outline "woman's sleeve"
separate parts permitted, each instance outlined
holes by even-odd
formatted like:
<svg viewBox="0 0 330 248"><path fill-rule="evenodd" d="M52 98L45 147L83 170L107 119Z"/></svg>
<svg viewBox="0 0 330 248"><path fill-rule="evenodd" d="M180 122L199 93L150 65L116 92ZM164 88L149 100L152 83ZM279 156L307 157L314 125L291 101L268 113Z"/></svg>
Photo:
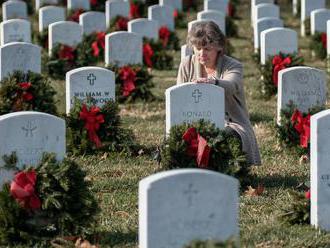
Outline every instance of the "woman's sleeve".
<svg viewBox="0 0 330 248"><path fill-rule="evenodd" d="M226 94L231 94L233 95L239 93L243 88L242 80L243 78L243 68L241 64L237 64L231 68L229 68L224 72L223 77L222 79L217 79L216 84L217 85L224 88Z"/></svg>
<svg viewBox="0 0 330 248"><path fill-rule="evenodd" d="M187 64L191 61L184 59L186 60L181 61L178 72L177 79L177 84L181 84L189 81L189 71L188 73L189 64L187 67Z"/></svg>

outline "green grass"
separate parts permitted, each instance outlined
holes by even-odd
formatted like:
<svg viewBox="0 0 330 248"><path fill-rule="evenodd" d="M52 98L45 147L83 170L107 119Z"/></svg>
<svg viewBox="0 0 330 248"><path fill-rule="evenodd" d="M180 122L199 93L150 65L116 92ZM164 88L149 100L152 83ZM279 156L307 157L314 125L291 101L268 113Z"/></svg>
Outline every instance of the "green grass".
<svg viewBox="0 0 330 248"><path fill-rule="evenodd" d="M244 63L244 78L246 99L251 118L260 148L263 164L252 169L253 186L261 182L265 187L265 191L260 197L253 197L245 196L243 192L240 197L240 230L242 247L330 247L330 234L327 234L308 225L302 226L291 226L281 223L278 218L282 209L288 206L292 200L288 192L302 182L309 180L309 164L300 164L298 155L279 146L275 136L274 121L276 114L276 96L266 101L258 96L258 81L260 77L258 67L253 61L251 55L253 50L252 35L252 30L250 26L250 0L241 0L238 11L240 18L235 20L239 28L239 37L230 40L235 49L234 56ZM152 155L145 153L138 157L126 157L122 154L110 154L80 157L75 158L88 173L88 177L93 183L93 189L102 209L98 225L99 247L129 248L138 247L138 183L142 179L163 169L152 159ZM180 59L180 52L175 52L175 69L170 71L152 71L155 86L154 93L160 100L150 103L144 103L124 104L120 105L123 124L133 130L139 142L149 148L153 149L162 142L165 126L165 89L175 84L177 71ZM309 38L299 38L300 53L305 57L305 65L325 69L325 62L312 58L309 48ZM292 17L290 5L281 0L281 15L286 27L294 28L299 34L299 19ZM64 112L65 106L65 83L61 81L54 81L54 86L58 92L57 98L60 111ZM185 43L186 30L177 30L182 44ZM189 15L190 20L194 20L196 13Z"/></svg>

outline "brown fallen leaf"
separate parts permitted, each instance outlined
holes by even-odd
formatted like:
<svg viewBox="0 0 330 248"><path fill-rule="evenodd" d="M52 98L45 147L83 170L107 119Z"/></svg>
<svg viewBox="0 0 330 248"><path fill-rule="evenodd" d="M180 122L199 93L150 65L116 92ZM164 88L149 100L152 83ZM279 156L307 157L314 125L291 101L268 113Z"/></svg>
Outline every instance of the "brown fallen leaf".
<svg viewBox="0 0 330 248"><path fill-rule="evenodd" d="M251 186L248 186L248 190L245 191L245 195L248 196L259 196L263 193L265 188L261 185L259 183L256 189Z"/></svg>
<svg viewBox="0 0 330 248"><path fill-rule="evenodd" d="M309 157L306 155L302 155L299 160L299 164L301 165L306 164L309 162Z"/></svg>
<svg viewBox="0 0 330 248"><path fill-rule="evenodd" d="M75 247L78 248L98 248L97 246L93 245L87 240L83 240L82 238L78 238L75 244Z"/></svg>
<svg viewBox="0 0 330 248"><path fill-rule="evenodd" d="M120 216L123 217L129 217L129 213L128 213L124 211L118 211L116 212L115 213L115 214Z"/></svg>

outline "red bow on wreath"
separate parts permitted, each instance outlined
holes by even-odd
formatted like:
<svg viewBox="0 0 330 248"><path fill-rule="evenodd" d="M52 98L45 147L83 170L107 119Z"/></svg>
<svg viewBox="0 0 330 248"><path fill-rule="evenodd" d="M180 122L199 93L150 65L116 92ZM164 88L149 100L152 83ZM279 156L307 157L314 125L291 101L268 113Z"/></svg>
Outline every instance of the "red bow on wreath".
<svg viewBox="0 0 330 248"><path fill-rule="evenodd" d="M83 9L79 9L75 11L74 11L70 17L69 16L69 21L78 22L79 22L79 18L80 16L84 11Z"/></svg>
<svg viewBox="0 0 330 248"><path fill-rule="evenodd" d="M273 76L273 82L276 87L277 87L278 83L278 74L280 70L284 69L289 65L290 65L292 61L290 57L287 57L283 59L280 55L275 55L272 61L273 69L273 73L272 78Z"/></svg>
<svg viewBox="0 0 330 248"><path fill-rule="evenodd" d="M85 128L87 129L90 141L94 142L97 148L102 146L100 138L97 135L96 131L98 131L101 123L104 123L104 116L101 114L99 114L100 110L98 107L94 106L90 107L90 109L88 112L87 106L83 103L82 108L82 109L80 113L80 119L85 121Z"/></svg>
<svg viewBox="0 0 330 248"><path fill-rule="evenodd" d="M139 6L136 4L132 2L130 4L130 9L129 16L131 19L138 18L141 16L139 10Z"/></svg>
<svg viewBox="0 0 330 248"><path fill-rule="evenodd" d="M22 171L16 174L10 186L10 193L23 208L28 209L39 209L41 206L41 202L35 192L35 188L37 177L36 172L34 170L26 172Z"/></svg>
<svg viewBox="0 0 330 248"><path fill-rule="evenodd" d="M145 64L150 68L154 67L153 66L152 59L153 54L154 56L154 52L152 48L149 43L147 43L143 45L143 56Z"/></svg>
<svg viewBox="0 0 330 248"><path fill-rule="evenodd" d="M65 45L61 45L60 49L58 54L59 58L64 60L65 59L70 61L74 60L75 57L74 54L75 49L69 46Z"/></svg>
<svg viewBox="0 0 330 248"><path fill-rule="evenodd" d="M324 49L327 49L327 35L324 31L321 35L321 39L322 45Z"/></svg>
<svg viewBox="0 0 330 248"><path fill-rule="evenodd" d="M98 57L100 52L100 47L104 49L105 47L105 32L97 32L96 37L96 41L93 42L91 46L93 51L93 55L94 57Z"/></svg>
<svg viewBox="0 0 330 248"><path fill-rule="evenodd" d="M115 25L116 30L119 31L125 31L127 30L128 22L129 21L128 18L124 17L119 17L116 22Z"/></svg>
<svg viewBox="0 0 330 248"><path fill-rule="evenodd" d="M19 83L19 86L22 91L23 91L22 93L22 97L24 101L30 101L35 97L31 94L33 93L27 92L30 88L32 84L29 82L21 82L23 83Z"/></svg>
<svg viewBox="0 0 330 248"><path fill-rule="evenodd" d="M97 5L97 0L90 0L90 4L93 6Z"/></svg>
<svg viewBox="0 0 330 248"><path fill-rule="evenodd" d="M135 84L136 78L136 73L133 69L128 66L127 66L120 68L119 75L120 78L123 82L122 91L122 95L125 97L129 96L135 89L136 88Z"/></svg>
<svg viewBox="0 0 330 248"><path fill-rule="evenodd" d="M169 30L166 26L162 26L159 30L159 37L162 42L163 47L166 47L169 41L170 34L171 34Z"/></svg>
<svg viewBox="0 0 330 248"><path fill-rule="evenodd" d="M191 127L184 133L182 137L184 141L188 144L187 150L186 151L189 156L196 157L196 161L199 168L206 168L208 167L210 152L211 150L207 143L207 141L198 133L197 132L195 128Z"/></svg>
<svg viewBox="0 0 330 248"><path fill-rule="evenodd" d="M177 9L175 9L173 13L173 17L176 19L177 18L179 14Z"/></svg>
<svg viewBox="0 0 330 248"><path fill-rule="evenodd" d="M299 133L300 137L300 146L307 149L309 141L310 137L310 114L309 114L305 117L303 117L303 115L299 110L295 110L291 118L291 122L293 125L296 131Z"/></svg>
<svg viewBox="0 0 330 248"><path fill-rule="evenodd" d="M234 7L232 3L230 1L227 6L227 12L229 17L233 17L234 15Z"/></svg>

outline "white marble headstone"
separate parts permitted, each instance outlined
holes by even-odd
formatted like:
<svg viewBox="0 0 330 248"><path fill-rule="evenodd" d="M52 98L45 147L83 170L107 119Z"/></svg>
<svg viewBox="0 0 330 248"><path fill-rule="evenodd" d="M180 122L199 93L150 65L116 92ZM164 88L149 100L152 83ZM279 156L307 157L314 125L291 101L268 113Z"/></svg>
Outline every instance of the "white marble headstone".
<svg viewBox="0 0 330 248"><path fill-rule="evenodd" d="M280 71L278 77L279 78L278 83L277 111L277 120L279 124L280 118L280 114L281 110L286 108L288 103L292 102L296 106L298 110L303 112L307 112L310 108L318 106L324 106L326 102L327 87L326 86L326 74L324 71L314 68L303 66L297 66L295 67L287 68Z"/></svg>
<svg viewBox="0 0 330 248"><path fill-rule="evenodd" d="M154 5L149 7L148 8L148 19L158 21L159 27L161 27L166 26L169 30L174 31L175 27L174 17L173 15L174 9L171 7L166 5L164 6L158 5Z"/></svg>
<svg viewBox="0 0 330 248"><path fill-rule="evenodd" d="M253 23L253 27L255 26L256 22L260 19L265 17L269 17L280 18L280 11L278 6L274 4L260 4L255 7L255 13Z"/></svg>
<svg viewBox="0 0 330 248"><path fill-rule="evenodd" d="M311 180L311 224L326 231L330 231L330 168L329 164L330 158L329 146L330 134L330 110L325 110L316 114L311 117Z"/></svg>
<svg viewBox="0 0 330 248"><path fill-rule="evenodd" d="M254 47L256 52L260 47L260 35L262 31L272 28L277 27L283 27L283 20L276 18L270 17L266 17L258 20L257 21L254 28Z"/></svg>
<svg viewBox="0 0 330 248"><path fill-rule="evenodd" d="M0 165L4 165L3 156L6 155L10 155L14 152L16 152L18 162L17 164L21 169L23 165L36 165L41 160L43 152L55 153L58 160L62 160L64 158L66 150L65 139L65 121L55 116L49 114L31 111L25 111L21 112L16 112L7 114L0 116ZM0 171L0 185L7 181L11 180L13 175L13 171L1 168Z"/></svg>
<svg viewBox="0 0 330 248"><path fill-rule="evenodd" d="M182 0L159 0L159 4L162 5L168 5L179 11L182 11Z"/></svg>
<svg viewBox="0 0 330 248"><path fill-rule="evenodd" d="M116 17L118 16L129 17L130 8L130 4L129 1L117 0L110 0L106 1L106 9L105 13L106 17L106 24L109 29L111 21L111 20Z"/></svg>
<svg viewBox="0 0 330 248"><path fill-rule="evenodd" d="M66 17L65 19L66 13L65 15L65 10L63 7L51 6L44 6L46 7L41 7L39 10L39 32L41 32L45 29L47 30L49 25L53 23L61 21L65 21Z"/></svg>
<svg viewBox="0 0 330 248"><path fill-rule="evenodd" d="M181 248L188 244L193 240L204 240L211 239L221 241L225 241L231 238L238 241L239 237L239 183L237 179L223 174L207 170L197 169L179 169L158 173L147 177L140 181L139 186L139 247L148 248Z"/></svg>
<svg viewBox="0 0 330 248"><path fill-rule="evenodd" d="M78 10L76 9L88 10L86 11L90 10L90 0L67 0L67 8L70 10Z"/></svg>
<svg viewBox="0 0 330 248"><path fill-rule="evenodd" d="M4 45L0 47L0 80L17 70L27 73L29 71L37 73L41 73L41 47L30 43L20 42L13 42Z"/></svg>
<svg viewBox="0 0 330 248"><path fill-rule="evenodd" d="M130 64L143 64L143 45L142 36L138 35L139 34L123 31L118 32L113 32L107 35L105 39L105 61L106 65L115 64L119 66L122 66Z"/></svg>
<svg viewBox="0 0 330 248"><path fill-rule="evenodd" d="M260 48L261 60L261 64L265 64L268 56L272 56L277 54L281 52L284 53L293 53L298 52L298 41L297 32L294 30L286 28L271 28L261 32L260 39Z"/></svg>
<svg viewBox="0 0 330 248"><path fill-rule="evenodd" d="M159 36L159 27L158 22L154 20L150 20L146 18L137 18L139 19L134 19L128 22L128 32L132 32L137 33L146 38L153 39L156 41L158 40Z"/></svg>
<svg viewBox="0 0 330 248"><path fill-rule="evenodd" d="M216 127L220 128L224 128L225 109L224 94L224 89L218 86L208 84L185 83L167 88L165 93L166 99L166 133L168 134L172 126L183 124L184 122L189 123L203 119L215 124Z"/></svg>
<svg viewBox="0 0 330 248"><path fill-rule="evenodd" d="M205 19L214 21L219 27L221 31L225 34L226 34L226 24L225 19L226 17L224 13L219 11L213 10L206 10L208 11L204 11L198 12L197 16L197 20L203 20Z"/></svg>
<svg viewBox="0 0 330 248"><path fill-rule="evenodd" d="M330 20L330 10L328 9L316 9L318 10L313 10L311 13L311 35L313 35L317 32L326 32L327 30L327 29L326 25L328 20Z"/></svg>
<svg viewBox="0 0 330 248"><path fill-rule="evenodd" d="M24 42L31 43L31 24L29 21L22 19L13 19L5 21L4 21L0 24L0 28L1 36L0 34L1 40L1 45L3 45L12 42L19 41Z"/></svg>
<svg viewBox="0 0 330 248"><path fill-rule="evenodd" d="M204 10L215 10L219 11L223 13L227 13L228 8L228 4L229 0L204 0Z"/></svg>
<svg viewBox="0 0 330 248"><path fill-rule="evenodd" d="M91 34L95 32L104 32L107 30L106 25L106 18L104 13L102 12L94 11L90 11L84 13L79 16L79 24L82 26L84 35L88 35Z"/></svg>
<svg viewBox="0 0 330 248"><path fill-rule="evenodd" d="M57 5L59 2L59 0L35 0L35 6L36 10L38 10L42 7L48 5Z"/></svg>
<svg viewBox="0 0 330 248"><path fill-rule="evenodd" d="M266 3L273 4L274 2L274 0L251 0L251 27L254 19L255 7L255 6L259 4Z"/></svg>
<svg viewBox="0 0 330 248"><path fill-rule="evenodd" d="M3 21L11 19L28 19L28 14L27 5L24 1L16 0L11 0L4 2L2 5L2 13Z"/></svg>
<svg viewBox="0 0 330 248"><path fill-rule="evenodd" d="M188 25L188 32L190 31L195 24L206 23L204 22L214 21L210 19L202 19L200 20L194 20L189 22Z"/></svg>
<svg viewBox="0 0 330 248"><path fill-rule="evenodd" d="M183 61L184 60L186 56L193 55L194 52L192 48L185 44L186 45L181 46L181 61Z"/></svg>
<svg viewBox="0 0 330 248"><path fill-rule="evenodd" d="M108 100L115 100L115 76L113 72L107 69L99 67L83 67L76 69L72 70L66 73L66 113L69 113L71 108L74 103L74 99L85 100L89 97L92 97L95 102L93 103L100 107L102 107Z"/></svg>
<svg viewBox="0 0 330 248"><path fill-rule="evenodd" d="M292 0L292 9L293 15L297 15L298 11L298 0Z"/></svg>
<svg viewBox="0 0 330 248"><path fill-rule="evenodd" d="M329 57L330 53L330 20L328 20L327 23L327 54Z"/></svg>
<svg viewBox="0 0 330 248"><path fill-rule="evenodd" d="M303 22L307 19L310 18L311 12L314 10L318 9L325 8L325 0L300 0L301 2L301 35L304 36L306 35L305 23Z"/></svg>
<svg viewBox="0 0 330 248"><path fill-rule="evenodd" d="M82 26L75 22L69 21L59 21L61 22L56 22L49 25L49 56L50 54L51 56L52 50L56 45L57 44L61 44L74 47L78 45L82 40Z"/></svg>

